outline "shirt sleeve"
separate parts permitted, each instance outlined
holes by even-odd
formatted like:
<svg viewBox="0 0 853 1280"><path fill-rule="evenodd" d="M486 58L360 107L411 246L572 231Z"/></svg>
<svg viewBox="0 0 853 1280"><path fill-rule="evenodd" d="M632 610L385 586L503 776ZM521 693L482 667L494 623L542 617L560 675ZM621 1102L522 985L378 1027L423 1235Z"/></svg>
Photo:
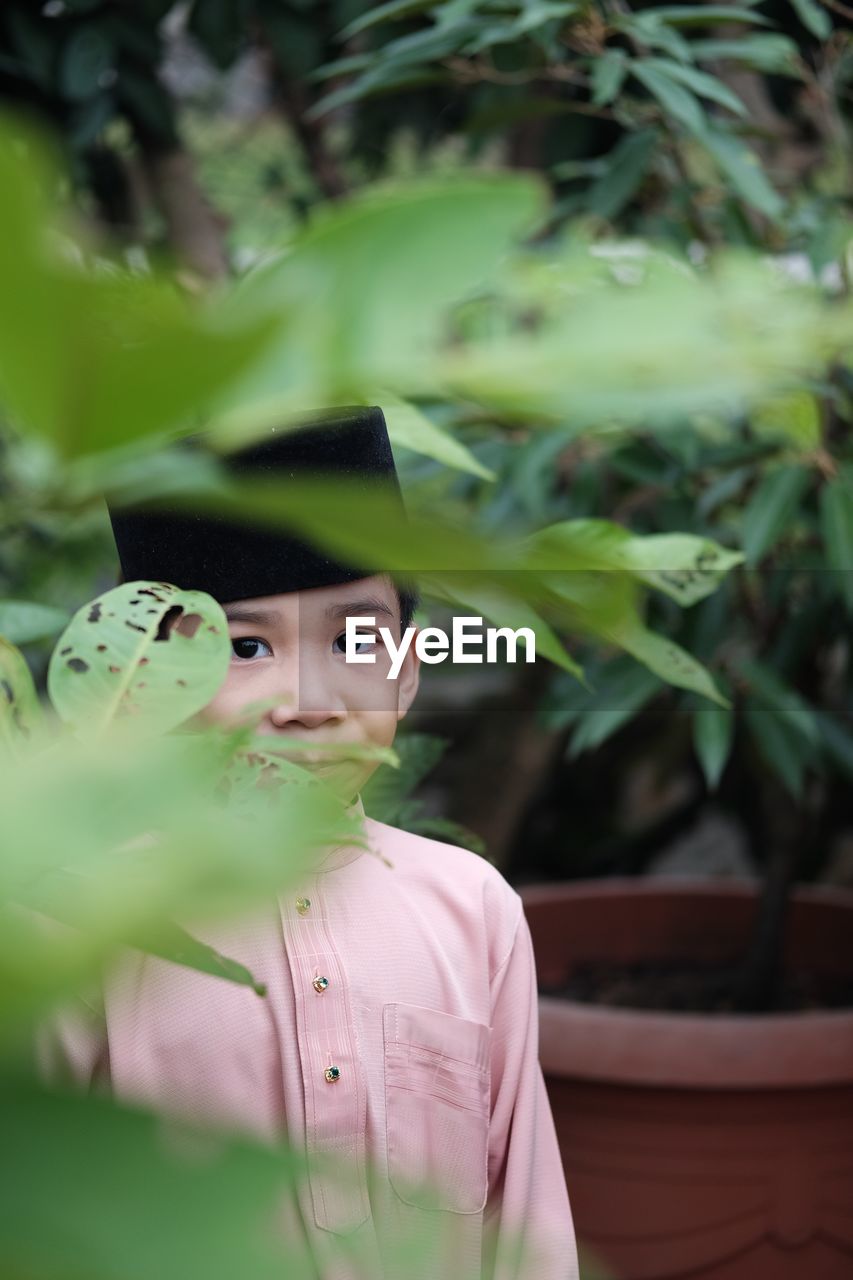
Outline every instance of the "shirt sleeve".
<svg viewBox="0 0 853 1280"><path fill-rule="evenodd" d="M489 1191L485 1214L483 1280L578 1280L577 1247L562 1164L553 1119L538 1056L538 1000L534 957L529 928L519 905L519 917L511 950L492 981L492 1104L489 1145Z"/></svg>

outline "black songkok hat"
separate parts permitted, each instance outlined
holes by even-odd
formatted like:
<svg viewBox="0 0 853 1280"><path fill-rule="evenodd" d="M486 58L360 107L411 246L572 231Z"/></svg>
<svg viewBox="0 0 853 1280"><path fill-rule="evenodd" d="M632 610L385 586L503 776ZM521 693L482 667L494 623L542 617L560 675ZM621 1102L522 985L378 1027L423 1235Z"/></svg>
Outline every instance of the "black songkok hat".
<svg viewBox="0 0 853 1280"><path fill-rule="evenodd" d="M157 510L109 508L124 581L143 579L168 582L183 589L202 590L222 602L333 585L368 576L377 571L338 562L283 529L246 525L209 513L196 513L162 506ZM380 408L346 407L304 419L298 428L271 432L265 440L228 455L224 462L234 480L296 479L301 474L337 480L366 480L384 485L403 505L384 416ZM195 442L184 444L189 453Z"/></svg>

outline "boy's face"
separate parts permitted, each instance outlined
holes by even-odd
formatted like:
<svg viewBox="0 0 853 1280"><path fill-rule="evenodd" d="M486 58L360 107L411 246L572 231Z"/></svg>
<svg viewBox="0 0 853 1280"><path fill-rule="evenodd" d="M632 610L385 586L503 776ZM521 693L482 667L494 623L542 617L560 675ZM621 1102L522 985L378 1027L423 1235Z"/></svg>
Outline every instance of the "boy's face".
<svg viewBox="0 0 853 1280"><path fill-rule="evenodd" d="M223 606L229 621L232 657L225 681L198 718L203 722L238 723L245 708L253 702L274 699L257 725L258 734L296 738L319 749L328 744L392 745L398 721L405 715L418 689L419 661L411 644L396 679L386 679L391 659L377 629L386 626L398 644L400 637L400 605L393 582L382 574L339 585L235 601ZM355 795L378 765L365 759L332 764L323 763L321 749L314 758L294 757L340 788L348 801ZM375 664L347 663L345 653L346 617L374 616L375 628L359 625L359 632L373 632L376 642L359 650L375 653Z"/></svg>

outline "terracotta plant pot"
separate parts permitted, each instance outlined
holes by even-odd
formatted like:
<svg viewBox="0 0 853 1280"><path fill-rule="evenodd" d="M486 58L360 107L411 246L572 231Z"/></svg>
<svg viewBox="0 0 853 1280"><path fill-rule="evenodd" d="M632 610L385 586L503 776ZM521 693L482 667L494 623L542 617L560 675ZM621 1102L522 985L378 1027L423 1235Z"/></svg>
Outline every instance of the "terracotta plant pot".
<svg viewBox="0 0 853 1280"><path fill-rule="evenodd" d="M853 1010L765 1015L701 1015L620 1010L545 996L541 998L541 1058L558 1131L579 1241L621 1280L853 1280ZM748 886L675 881L602 880L530 887L522 891L543 987L560 985L578 962L684 958L702 961L727 958L744 946L755 909L755 892ZM786 944L788 960L818 971L853 974L853 893L800 889L791 904Z"/></svg>

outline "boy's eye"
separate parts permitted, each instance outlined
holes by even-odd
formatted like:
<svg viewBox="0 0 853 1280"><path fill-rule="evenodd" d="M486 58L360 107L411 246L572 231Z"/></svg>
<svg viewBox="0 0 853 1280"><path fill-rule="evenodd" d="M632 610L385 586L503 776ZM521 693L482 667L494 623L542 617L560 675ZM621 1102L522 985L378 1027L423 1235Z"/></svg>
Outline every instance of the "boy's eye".
<svg viewBox="0 0 853 1280"><path fill-rule="evenodd" d="M357 641L354 647L356 653L366 653L372 651L375 647L375 639ZM342 632L334 639L333 646L334 651L341 653L345 655L347 650L346 639L346 633Z"/></svg>
<svg viewBox="0 0 853 1280"><path fill-rule="evenodd" d="M266 643L258 638L250 637L231 638L233 656L240 659L250 659L261 656L271 655L271 651ZM257 646L262 646L266 651L266 655L259 653Z"/></svg>

